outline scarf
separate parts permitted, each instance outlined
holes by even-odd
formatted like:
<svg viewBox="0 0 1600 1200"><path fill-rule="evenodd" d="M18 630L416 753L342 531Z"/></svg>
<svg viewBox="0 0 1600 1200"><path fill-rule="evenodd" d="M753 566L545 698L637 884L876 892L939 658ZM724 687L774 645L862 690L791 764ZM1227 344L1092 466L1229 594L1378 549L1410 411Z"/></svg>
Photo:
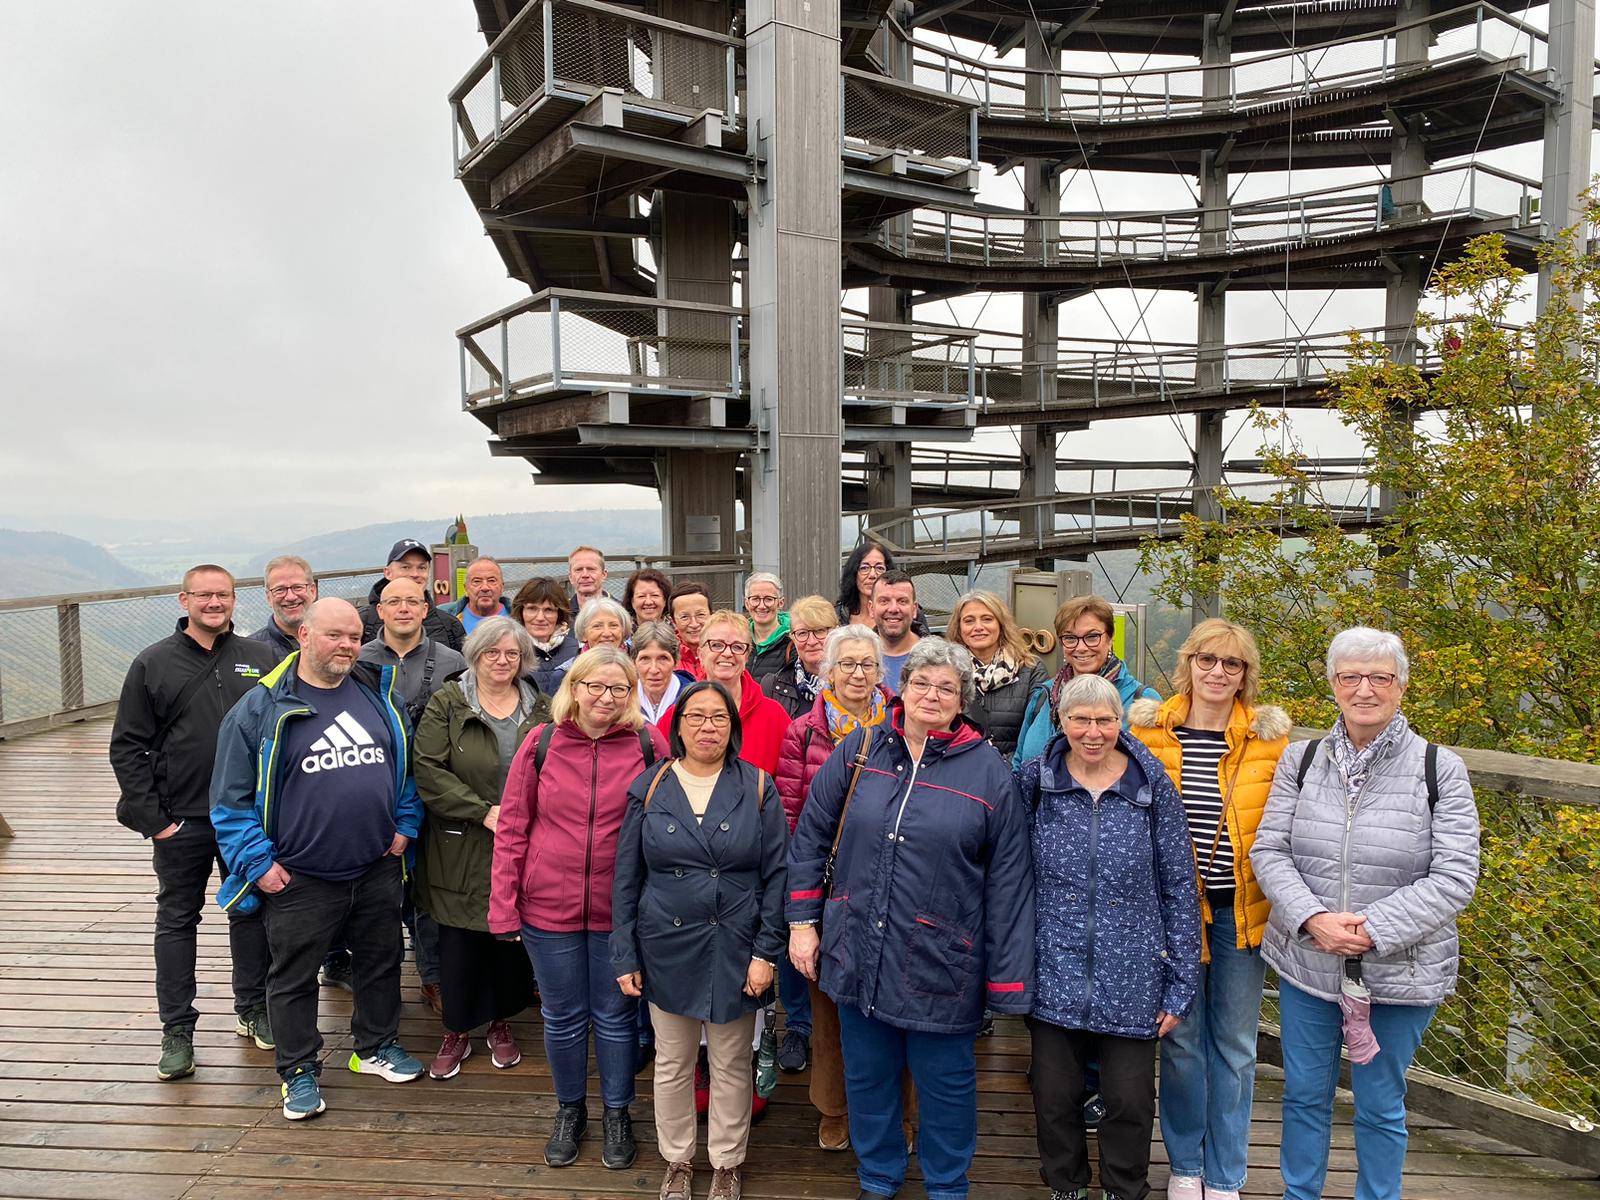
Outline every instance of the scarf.
<svg viewBox="0 0 1600 1200"><path fill-rule="evenodd" d="M530 639L535 647L543 656L547 656L560 646L567 636L569 631L569 626L566 622L558 626L549 639L541 639L534 637L530 634Z"/></svg>
<svg viewBox="0 0 1600 1200"><path fill-rule="evenodd" d="M1014 682L1018 678L1019 668L1007 649L1000 649L989 663L985 664L974 660L976 689L979 694L985 694Z"/></svg>
<svg viewBox="0 0 1600 1200"><path fill-rule="evenodd" d="M813 702L826 685L826 681L820 676L812 674L805 669L802 662L797 655L794 666L794 673L797 689L807 702Z"/></svg>
<svg viewBox="0 0 1600 1200"><path fill-rule="evenodd" d="M652 705L641 681L638 687L638 692L641 711L649 724L657 724L674 703L683 686L681 677L675 673L669 677L666 688L659 704Z"/></svg>
<svg viewBox="0 0 1600 1200"><path fill-rule="evenodd" d="M1409 731L1409 725L1403 714L1397 712L1384 729L1363 748L1357 749L1349 737L1343 717L1339 718L1328 736L1330 752L1345 784L1348 800L1353 800L1359 794L1374 762Z"/></svg>
<svg viewBox="0 0 1600 1200"><path fill-rule="evenodd" d="M1059 708L1062 689L1075 673L1069 664L1064 662L1051 684L1049 709L1052 728L1059 729ZM1115 684L1124 667L1122 660L1112 651L1098 674Z"/></svg>
<svg viewBox="0 0 1600 1200"><path fill-rule="evenodd" d="M874 688L871 697L871 708L865 722L858 718L844 707L830 688L824 687L820 693L825 703L827 720L830 734L836 744L841 741L852 731L863 726L874 726L883 722L888 714L882 688Z"/></svg>

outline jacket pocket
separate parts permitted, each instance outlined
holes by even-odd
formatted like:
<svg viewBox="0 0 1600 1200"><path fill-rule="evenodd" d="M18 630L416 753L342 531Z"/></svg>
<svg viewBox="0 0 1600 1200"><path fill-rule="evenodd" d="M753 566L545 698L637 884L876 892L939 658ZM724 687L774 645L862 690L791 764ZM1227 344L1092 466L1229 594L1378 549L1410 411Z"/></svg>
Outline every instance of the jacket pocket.
<svg viewBox="0 0 1600 1200"><path fill-rule="evenodd" d="M963 931L927 913L917 913L904 957L903 982L908 993L920 996L954 998L964 996L970 984L977 960L972 938Z"/></svg>
<svg viewBox="0 0 1600 1200"><path fill-rule="evenodd" d="M824 907L820 945L819 982L836 987L845 986L852 976L854 969L854 948L853 911L849 902L849 895L830 897Z"/></svg>

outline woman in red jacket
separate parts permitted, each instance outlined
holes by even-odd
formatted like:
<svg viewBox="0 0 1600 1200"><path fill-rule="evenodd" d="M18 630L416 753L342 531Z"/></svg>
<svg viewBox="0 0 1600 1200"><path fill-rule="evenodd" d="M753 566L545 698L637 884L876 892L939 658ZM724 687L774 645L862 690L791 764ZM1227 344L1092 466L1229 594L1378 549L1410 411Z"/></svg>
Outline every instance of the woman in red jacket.
<svg viewBox="0 0 1600 1200"><path fill-rule="evenodd" d="M698 650L701 677L722 684L738 706L743 735L739 759L776 776L781 744L791 719L782 706L764 694L747 668L755 645L752 626L747 616L728 610L720 610L707 617L700 631ZM673 709L667 709L656 727L664 736L671 727Z"/></svg>
<svg viewBox="0 0 1600 1200"><path fill-rule="evenodd" d="M633 1100L637 1045L637 1001L620 994L608 957L616 842L627 807L628 787L649 763L666 756L666 740L645 725L639 710L636 673L630 658L614 647L600 646L580 654L566 674L551 706L552 721L531 731L511 761L495 837L488 925L493 934L522 939L539 982L545 1046L559 1105L544 1156L550 1166L572 1165L587 1124L588 1041L592 1027L604 1106L602 1162L607 1168L626 1169L636 1155L629 1108Z"/></svg>

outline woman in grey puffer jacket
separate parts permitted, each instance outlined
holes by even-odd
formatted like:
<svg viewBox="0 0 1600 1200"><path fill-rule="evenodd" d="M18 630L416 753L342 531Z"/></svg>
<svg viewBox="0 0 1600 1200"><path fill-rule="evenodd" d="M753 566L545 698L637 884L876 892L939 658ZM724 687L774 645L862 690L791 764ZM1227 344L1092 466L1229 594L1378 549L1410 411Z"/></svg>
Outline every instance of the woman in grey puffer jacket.
<svg viewBox="0 0 1600 1200"><path fill-rule="evenodd" d="M1290 748L1279 763L1251 856L1257 880L1273 907L1261 952L1280 975L1284 1099L1280 1166L1287 1200L1314 1200L1322 1195L1328 1159L1333 1097L1340 1071L1342 981L1355 976L1371 991L1371 1026L1380 1049L1370 1062L1352 1067L1358 1173L1355 1194L1365 1200L1399 1200L1406 1142L1404 1077L1437 1005L1455 991L1459 950L1455 919L1471 899L1478 876L1479 824L1471 784L1459 756L1438 747L1433 788L1426 765L1429 747L1398 712L1408 678L1408 660L1397 636L1358 627L1337 634L1329 648L1326 667L1342 715L1328 737L1304 750Z"/></svg>

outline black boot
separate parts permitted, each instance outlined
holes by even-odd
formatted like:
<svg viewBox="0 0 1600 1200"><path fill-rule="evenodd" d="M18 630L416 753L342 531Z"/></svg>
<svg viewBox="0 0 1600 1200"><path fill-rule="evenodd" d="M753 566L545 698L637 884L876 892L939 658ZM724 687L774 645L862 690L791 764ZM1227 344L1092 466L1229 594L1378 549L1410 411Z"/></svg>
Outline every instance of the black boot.
<svg viewBox="0 0 1600 1200"><path fill-rule="evenodd" d="M626 1169L634 1163L637 1151L629 1108L624 1106L619 1108L605 1108L603 1114L603 1139L602 1162L605 1167L611 1169Z"/></svg>
<svg viewBox="0 0 1600 1200"><path fill-rule="evenodd" d="M578 1159L578 1143L585 1133L587 1124L586 1101L581 1100L573 1104L559 1104L554 1120L553 1131L546 1145L544 1156L545 1162L552 1167L564 1167L573 1164Z"/></svg>

